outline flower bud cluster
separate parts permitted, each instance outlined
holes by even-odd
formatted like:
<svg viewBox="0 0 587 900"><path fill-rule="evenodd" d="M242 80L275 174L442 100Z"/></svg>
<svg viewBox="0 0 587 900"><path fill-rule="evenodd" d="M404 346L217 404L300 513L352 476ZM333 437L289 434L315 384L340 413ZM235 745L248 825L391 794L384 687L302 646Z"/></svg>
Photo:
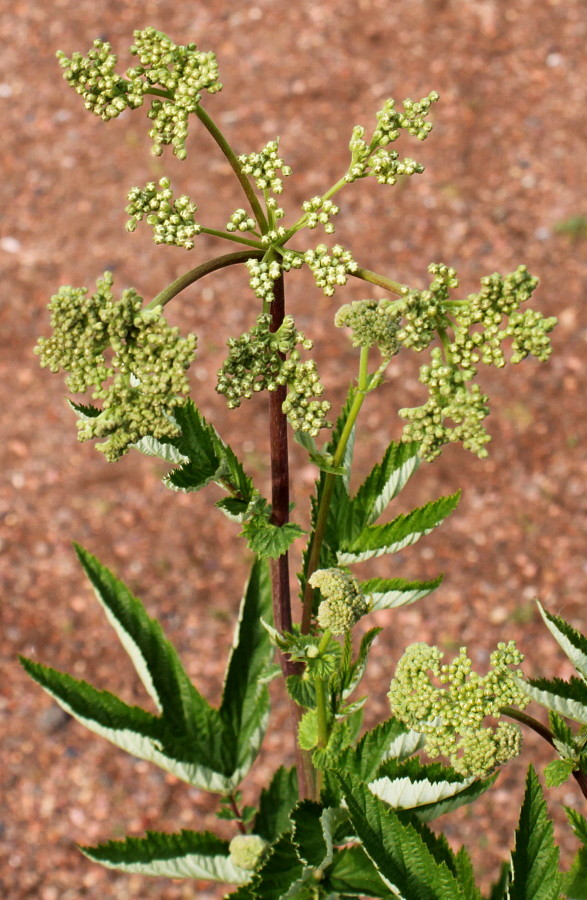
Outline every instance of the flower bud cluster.
<svg viewBox="0 0 587 900"><path fill-rule="evenodd" d="M194 42L184 46L175 44L164 34L151 27L134 32L134 41L131 52L138 57L139 65L127 71L129 77L138 78L143 77L149 87L160 86L169 94L167 99L154 98L148 115L153 123L148 135L153 139L153 153L161 156L163 145L172 145L174 155L183 160L186 156L187 120L189 114L196 111L204 89L213 94L220 91L222 86L218 79L218 64L214 53L198 51Z"/></svg>
<svg viewBox="0 0 587 900"><path fill-rule="evenodd" d="M329 297L333 295L337 286L346 284L348 274L357 270L357 264L353 259L350 251L345 250L339 245L334 245L329 253L327 245L321 244L315 248L307 250L304 254L304 260L311 269L318 287L322 288L325 295Z"/></svg>
<svg viewBox="0 0 587 900"><path fill-rule="evenodd" d="M317 569L309 578L309 582L312 587L318 589L325 599L319 604L317 617L319 625L324 630L328 629L335 635L340 635L348 633L363 615L367 614L372 605L362 592L358 582L348 570L340 568Z"/></svg>
<svg viewBox="0 0 587 900"><path fill-rule="evenodd" d="M286 250L280 261L264 259L260 260L252 258L247 260L245 264L249 272L249 283L256 296L265 303L271 303L274 298L274 283L279 277L282 270L286 272L294 268L300 268L303 264L303 260L298 256Z"/></svg>
<svg viewBox="0 0 587 900"><path fill-rule="evenodd" d="M379 301L371 299L350 302L340 307L335 316L334 322L337 327L347 327L351 329L350 339L354 347L371 347L376 346L384 359L391 359L399 350L401 346L397 336L399 328L399 321L387 301Z"/></svg>
<svg viewBox="0 0 587 900"><path fill-rule="evenodd" d="M278 152L279 139L268 143L259 153L244 154L238 157L243 173L252 176L258 189L262 191L270 191L276 194L281 194L283 190L283 182L278 175L278 171L284 176L290 176L292 169L284 163Z"/></svg>
<svg viewBox="0 0 587 900"><path fill-rule="evenodd" d="M281 267L277 260L261 260L250 258L245 263L249 273L249 283L256 296L264 302L272 302L274 298L274 283L279 277L281 273Z"/></svg>
<svg viewBox="0 0 587 900"><path fill-rule="evenodd" d="M128 195L128 204L125 211L131 216L126 226L129 231L134 232L139 222L145 217L148 224L153 227L155 243L173 245L187 249L192 249L194 245L193 237L201 232L201 226L195 222L194 217L197 207L186 194L174 200L169 179L163 178L159 180L160 192L154 182L149 182L143 189L136 187L131 189Z"/></svg>
<svg viewBox="0 0 587 900"><path fill-rule="evenodd" d="M228 408L238 408L242 401L263 390L275 391L281 386L287 385L288 393L282 406L283 411L293 428L316 435L321 428L330 426L324 419L331 405L326 401L312 400L324 392L314 361L301 362L298 345L305 349L312 349L312 342L296 329L293 317L287 315L277 332L270 332L271 317L268 313L257 316L257 324L239 338L228 340L229 355L219 372L216 390L227 398Z"/></svg>
<svg viewBox="0 0 587 900"><path fill-rule="evenodd" d="M232 215L226 226L226 230L230 232L240 231L241 232L253 232L256 227L256 223L254 219L250 217L244 209L238 208Z"/></svg>
<svg viewBox="0 0 587 900"><path fill-rule="evenodd" d="M92 49L85 55L75 51L69 59L63 51L58 51L57 56L60 65L64 70L64 78L84 100L85 108L106 121L116 118L127 108L135 109L142 105L144 93L147 87L140 78L134 78L129 81L117 74L114 70L118 58L111 52L111 44L95 39Z"/></svg>
<svg viewBox="0 0 587 900"><path fill-rule="evenodd" d="M499 718L502 707L514 705L523 709L530 702L515 680L517 673L509 667L519 665L523 659L514 642L500 643L490 658L491 669L485 677L472 671L471 661L466 654L466 648L461 648L458 656L449 665L441 665L443 654L436 648L421 642L408 647L399 662L388 695L393 713L410 728L426 735L426 750L431 759L442 755L448 757L453 768L464 776L485 777L496 767L519 753L521 744L520 730L513 724L499 723L496 729L484 726L485 717Z"/></svg>
<svg viewBox="0 0 587 900"><path fill-rule="evenodd" d="M411 158L399 159L399 154L394 150L389 151L384 149L379 149L370 155L368 166L368 174L374 176L378 183L392 185L396 184L398 177L402 175L406 175L421 174L424 170L424 166Z"/></svg>
<svg viewBox="0 0 587 900"><path fill-rule="evenodd" d="M512 339L512 353L510 361L515 364L532 354L542 361L546 361L551 353L550 339L546 336L555 326L557 320L553 317L546 318L532 309L520 314L519 307L530 298L538 283L538 279L530 275L525 266L519 266L517 270L504 277L497 273L482 279L480 293L468 295L466 302L458 305L454 312L458 325L451 350L454 361L464 365L474 365L480 361L486 364L502 367L507 363L502 345L505 340Z"/></svg>
<svg viewBox="0 0 587 900"><path fill-rule="evenodd" d="M229 848L230 858L235 865L246 871L254 871L265 854L269 845L261 836L254 834L238 834L230 841Z"/></svg>
<svg viewBox="0 0 587 900"><path fill-rule="evenodd" d="M326 233L331 235L335 230L334 224L330 221L331 217L339 214L340 208L330 200L323 200L321 197L317 196L307 201L302 204L302 208L306 214L305 221L305 227L311 229L315 229L319 224L323 226Z"/></svg>
<svg viewBox="0 0 587 900"><path fill-rule="evenodd" d="M464 448L483 458L488 455L484 445L491 440L482 423L489 412L488 399L477 384L467 385L474 376L475 370L462 369L444 362L440 348L434 348L431 352L431 364L421 367L419 381L429 387L429 399L420 407L399 409L399 415L407 420L402 436L402 440L421 442L420 455L429 462L437 457L446 443L462 441Z"/></svg>
<svg viewBox="0 0 587 900"><path fill-rule="evenodd" d="M344 180L351 182L369 175L374 175L380 183L395 184L398 175L403 174L409 175L422 172L424 168L414 160L407 158L400 162L395 151L384 152L383 148L398 139L402 129L421 141L426 139L433 126L426 119L431 106L440 96L434 91L427 96L416 102L406 98L403 104L403 110L396 109L394 99L388 99L381 110L376 113L377 126L369 143L365 140L365 130L363 126L355 126L349 145L352 160Z"/></svg>
<svg viewBox="0 0 587 900"><path fill-rule="evenodd" d="M393 306L397 316L402 318L402 325L398 332L398 339L405 347L420 351L428 347L436 335L437 328L444 321L444 305L448 299L449 290L459 285L455 270L444 265L434 263L429 265L428 270L434 277L428 290L421 291L415 290L406 290L404 297Z"/></svg>
<svg viewBox="0 0 587 900"><path fill-rule="evenodd" d="M431 123L425 121L432 104L439 100L439 95L435 90L428 95L418 101L413 101L409 98L403 101L403 110L396 110L395 101L391 98L385 101L383 108L376 113L377 127L372 137L371 146L378 146L382 147L398 139L401 129L405 130L411 135L422 141L426 139L433 127Z"/></svg>
<svg viewBox="0 0 587 900"><path fill-rule="evenodd" d="M153 138L153 153L161 155L163 145L171 144L175 155L182 159L186 157L187 116L197 109L203 89L213 94L221 89L216 58L213 53L198 51L195 44L176 45L164 34L149 27L141 31L135 31L131 53L138 57L139 64L128 69L125 78L114 72L117 59L108 43L97 40L86 57L76 51L69 60L61 50L57 55L67 80L83 98L86 108L105 120L115 118L127 108L135 109L143 104L144 96L155 89L166 91L167 97L154 97L148 116L154 124L148 134Z"/></svg>
<svg viewBox="0 0 587 900"><path fill-rule="evenodd" d="M111 292L112 276L106 272L92 296L83 288L62 287L50 302L53 335L47 339L41 338L36 348L41 364L55 371L67 371L66 384L73 392L84 392L93 387L93 397L102 400L103 411L78 423L79 439L107 438L99 447L109 461L114 461L128 451L130 445L147 435L161 439L176 436L179 430L171 418L172 410L183 403L190 387L185 372L195 357L196 341L194 334L181 339L178 329L170 326L163 317L161 308L142 311L142 299L133 289L125 290L120 300L115 302ZM114 354L108 365L104 354L110 347Z"/></svg>

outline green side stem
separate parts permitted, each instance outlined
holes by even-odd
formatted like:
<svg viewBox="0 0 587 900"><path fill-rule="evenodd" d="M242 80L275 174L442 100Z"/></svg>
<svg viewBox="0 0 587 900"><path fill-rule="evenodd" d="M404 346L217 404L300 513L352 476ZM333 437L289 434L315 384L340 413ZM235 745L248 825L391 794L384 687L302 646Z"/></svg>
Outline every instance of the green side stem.
<svg viewBox="0 0 587 900"><path fill-rule="evenodd" d="M246 250L223 255L209 260L180 276L159 293L146 307L147 311L159 307L163 307L182 291L186 288L206 275L223 268L236 264L242 263L251 258L261 259L264 254L265 250Z"/></svg>
<svg viewBox="0 0 587 900"><path fill-rule="evenodd" d="M381 287L399 296L403 296L407 286L402 284L370 270L360 267L358 267L355 271L350 273L354 276L363 280Z"/></svg>
<svg viewBox="0 0 587 900"><path fill-rule="evenodd" d="M538 720L514 707L506 706L499 711L504 715L526 726L534 731L553 747L556 749L553 736L550 730ZM572 773L584 797L587 798L587 776L580 770L576 768Z"/></svg>
<svg viewBox="0 0 587 900"><path fill-rule="evenodd" d="M301 634L308 634L310 630L313 611L313 601L314 591L308 580L318 567L335 481L338 476L327 472L325 479L314 531L312 536L307 568L305 573L306 581L305 585L301 629ZM360 410L364 401L368 388L368 362L369 348L362 347L360 353L359 373L357 390L339 440L333 459L333 464L336 468L342 464L347 445Z"/></svg>
<svg viewBox="0 0 587 900"><path fill-rule="evenodd" d="M263 245L258 240L248 239L232 233L201 226L200 233L202 233L221 238L234 242L250 246L256 249L263 249Z"/></svg>
<svg viewBox="0 0 587 900"><path fill-rule="evenodd" d="M232 148L214 121L201 105L197 105L196 114L218 145L231 166L249 202L262 233L266 233L268 229L268 223L259 201L249 180L243 171L237 157Z"/></svg>

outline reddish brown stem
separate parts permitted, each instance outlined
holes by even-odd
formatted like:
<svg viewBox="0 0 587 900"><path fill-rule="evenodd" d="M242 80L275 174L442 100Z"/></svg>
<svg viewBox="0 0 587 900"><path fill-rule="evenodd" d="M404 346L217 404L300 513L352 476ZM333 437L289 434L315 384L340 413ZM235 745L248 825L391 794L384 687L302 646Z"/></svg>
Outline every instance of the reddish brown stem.
<svg viewBox="0 0 587 900"><path fill-rule="evenodd" d="M553 736L550 730L536 719L517 709L518 708L508 706L501 709L501 713L517 721L533 730L552 746L556 749ZM587 798L587 777L580 769L576 769L572 773L584 797Z"/></svg>
<svg viewBox="0 0 587 900"><path fill-rule="evenodd" d="M282 527L289 519L289 474L287 421L282 409L286 394L286 386L279 386L276 391L270 392L269 413L269 424L271 464L272 524ZM292 630L292 620L289 575L289 557L287 552L276 559L271 560L271 574L274 620L275 627L281 632ZM297 742L297 734L301 708L291 699L291 716L296 752L296 762L300 798L314 797L314 770L309 755L300 749ZM285 311L285 295L283 274L275 282L274 299L271 305L271 332L277 331L283 322ZM287 655L279 653L280 663L284 677L302 672L300 665L291 661Z"/></svg>

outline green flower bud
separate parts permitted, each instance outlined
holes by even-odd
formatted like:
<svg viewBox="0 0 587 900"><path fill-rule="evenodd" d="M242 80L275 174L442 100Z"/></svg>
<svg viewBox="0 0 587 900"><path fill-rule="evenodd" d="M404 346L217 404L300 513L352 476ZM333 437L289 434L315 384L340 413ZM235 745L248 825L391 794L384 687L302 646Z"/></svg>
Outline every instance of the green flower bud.
<svg viewBox="0 0 587 900"><path fill-rule="evenodd" d="M362 593L358 582L348 570L337 568L315 570L309 580L311 587L318 588L325 599L319 604L317 617L319 625L324 629L329 629L334 635L340 635L349 632L362 616L369 612L371 604Z"/></svg>
<svg viewBox="0 0 587 900"><path fill-rule="evenodd" d="M474 672L465 648L461 648L458 657L449 664L441 665L443 656L437 648L421 643L409 646L399 662L388 695L393 713L410 728L426 735L426 751L431 758L446 756L455 770L464 776L485 777L497 766L519 754L522 736L516 725L500 722L495 729L485 726L484 721L488 716L497 720L503 707L515 705L522 709L530 702L514 678L520 673L510 669L524 659L513 642L499 644L490 657L491 669L485 677Z"/></svg>
<svg viewBox="0 0 587 900"><path fill-rule="evenodd" d="M230 856L233 863L237 866L247 871L254 871L265 854L269 845L263 838L258 835L252 834L239 834L232 839L229 845Z"/></svg>

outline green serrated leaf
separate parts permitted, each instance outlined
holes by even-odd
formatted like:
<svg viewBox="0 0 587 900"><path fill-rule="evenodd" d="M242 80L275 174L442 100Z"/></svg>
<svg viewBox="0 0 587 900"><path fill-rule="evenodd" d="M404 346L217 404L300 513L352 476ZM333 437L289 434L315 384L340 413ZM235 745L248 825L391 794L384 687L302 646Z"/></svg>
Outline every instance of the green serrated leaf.
<svg viewBox="0 0 587 900"><path fill-rule="evenodd" d="M302 750L310 750L317 746L318 742L318 732L317 715L315 709L309 710L301 717L298 728L298 744Z"/></svg>
<svg viewBox="0 0 587 900"><path fill-rule="evenodd" d="M351 846L335 853L333 863L324 873L323 890L332 890L336 896L343 895L354 897L371 897L386 900L397 897L397 894L391 892L379 875L376 868L361 846Z"/></svg>
<svg viewBox="0 0 587 900"><path fill-rule="evenodd" d="M96 418L102 413L101 409L92 405L88 405L80 404L68 399L67 402L70 407L82 421Z"/></svg>
<svg viewBox="0 0 587 900"><path fill-rule="evenodd" d="M389 888L395 888L410 900L460 900L464 895L454 875L444 862L438 862L417 829L410 823L403 823L393 811L372 794L366 786L352 776L337 776L346 802L350 818L366 852Z"/></svg>
<svg viewBox="0 0 587 900"><path fill-rule="evenodd" d="M379 771L379 777L369 783L370 791L395 810L415 809L438 803L448 798L452 798L463 791L473 783L474 778L464 778L451 770L438 764L422 765L416 758L403 762L388 760Z"/></svg>
<svg viewBox="0 0 587 900"><path fill-rule="evenodd" d="M188 459L171 443L161 441L151 436L145 436L131 446L145 455L161 459L171 464L180 465L187 463Z"/></svg>
<svg viewBox="0 0 587 900"><path fill-rule="evenodd" d="M474 871L471 860L468 853L464 847L461 847L454 858L455 873L464 896L467 900L483 900L481 892L476 884Z"/></svg>
<svg viewBox="0 0 587 900"><path fill-rule="evenodd" d="M361 582L361 589L365 595L371 598L373 604L372 611L378 611L382 609L389 609L411 604L427 596L441 584L444 575L440 575L431 581L409 581L401 578L387 579L376 578Z"/></svg>
<svg viewBox="0 0 587 900"><path fill-rule="evenodd" d="M166 639L158 622L148 616L142 603L132 595L128 588L92 555L79 545L74 545L79 560L94 589L97 598L136 670L147 691L171 728L187 735L202 733L210 727L210 718L214 719L213 727L218 727L218 717L192 684L172 644Z"/></svg>
<svg viewBox="0 0 587 900"><path fill-rule="evenodd" d="M565 812L575 835L579 841L587 845L587 819L578 811L569 807L565 807Z"/></svg>
<svg viewBox="0 0 587 900"><path fill-rule="evenodd" d="M272 844L283 833L290 828L289 815L298 800L297 776L295 767L288 769L282 766L276 770L268 788L262 790L259 803L259 810L255 819L252 831Z"/></svg>
<svg viewBox="0 0 587 900"><path fill-rule="evenodd" d="M321 818L324 808L318 803L308 800L303 800L293 809L290 818L292 825L292 840L297 850L298 855L304 864L315 869L322 868L330 862L327 846L324 837Z"/></svg>
<svg viewBox="0 0 587 900"><path fill-rule="evenodd" d="M578 851L574 858L570 871L564 875L563 884L564 897L568 900L587 900L587 847L582 847Z"/></svg>
<svg viewBox="0 0 587 900"><path fill-rule="evenodd" d="M563 651L577 670L583 679L587 681L587 637L581 634L563 619L548 612L538 603L539 610L547 627Z"/></svg>
<svg viewBox="0 0 587 900"><path fill-rule="evenodd" d="M286 685L288 693L293 700L299 705L306 709L315 708L316 704L316 700L315 687L312 681L305 679L299 675L291 675L286 678Z"/></svg>
<svg viewBox="0 0 587 900"><path fill-rule="evenodd" d="M315 882L312 872L306 869L298 857L290 832L285 832L271 847L260 868L255 874L250 885L254 897L266 900L311 900L313 892L312 886ZM237 893L237 899L241 899Z"/></svg>
<svg viewBox="0 0 587 900"><path fill-rule="evenodd" d="M262 558L268 558L275 559L284 554L295 540L305 533L297 523L286 523L280 527L268 522L264 515L254 517L246 523L241 533L245 538L251 551Z"/></svg>
<svg viewBox="0 0 587 900"><path fill-rule="evenodd" d="M130 754L153 763L170 772L180 779L203 789L228 793L234 786L229 776L216 770L218 761L213 752L217 743L217 737L210 733L204 758L198 758L194 749L176 742L175 751L171 750L174 736L169 734L163 721L139 708L128 706L115 696L105 691L99 691L83 681L79 681L66 674L21 657L21 663L30 676L45 689L62 708L91 731L105 738Z"/></svg>
<svg viewBox="0 0 587 900"><path fill-rule="evenodd" d="M363 636L361 640L357 657L350 667L342 689L342 696L344 700L353 693L362 679L365 672L368 660L368 656L376 638L383 629L378 626L367 631Z"/></svg>
<svg viewBox="0 0 587 900"><path fill-rule="evenodd" d="M336 767L342 771L354 775L364 782L368 782L374 778L383 761L387 759L389 751L398 737L407 733L407 727L398 720L390 718L364 734L357 745L344 751L336 761Z"/></svg>
<svg viewBox="0 0 587 900"><path fill-rule="evenodd" d="M381 463L377 464L372 470L358 490L352 502L362 513L362 528L374 523L394 497L398 495L421 462L418 452L419 448L419 443L398 443L392 442L388 447Z"/></svg>
<svg viewBox="0 0 587 900"><path fill-rule="evenodd" d="M241 605L231 653L228 662L219 713L222 719L229 728L235 750L235 766L244 774L252 764L257 754L264 736L269 714L269 693L262 677L271 661L273 650L269 634L262 624L262 618L271 616L272 603L269 573L267 565L264 561L256 560L253 565Z"/></svg>
<svg viewBox="0 0 587 900"><path fill-rule="evenodd" d="M582 724L587 725L587 684L580 679L572 678L567 682L557 678L550 680L543 678L522 680L517 678L516 681L529 697L549 709Z"/></svg>
<svg viewBox="0 0 587 900"><path fill-rule="evenodd" d="M79 848L87 857L107 867L138 874L174 878L204 879L236 884L242 884L249 880L251 874L237 866L230 860L228 842L221 840L212 833L183 830L178 833L147 832L144 838L130 837L122 841L112 841L92 847L83 846Z"/></svg>
<svg viewBox="0 0 587 900"><path fill-rule="evenodd" d="M414 543L434 529L455 509L460 497L460 491L455 494L433 501L405 515L401 515L388 524L382 525L373 525L363 530L359 536L348 544L343 544L337 554L338 562L342 564L352 564L374 557L396 552Z"/></svg>
<svg viewBox="0 0 587 900"><path fill-rule="evenodd" d="M492 886L487 900L507 900L507 890L510 878L511 868L510 862L504 862L501 867L499 878Z"/></svg>
<svg viewBox="0 0 587 900"><path fill-rule="evenodd" d="M576 767L576 763L571 759L558 759L552 761L545 767L544 771L545 781L548 788L558 787L562 784L569 778Z"/></svg>
<svg viewBox="0 0 587 900"><path fill-rule="evenodd" d="M526 783L526 788L516 835L515 846L511 857L512 879L508 889L508 900L558 900L561 886L561 876L558 870L558 860L559 852L554 843L552 822L548 819L546 805L538 779L532 767L529 767Z"/></svg>

